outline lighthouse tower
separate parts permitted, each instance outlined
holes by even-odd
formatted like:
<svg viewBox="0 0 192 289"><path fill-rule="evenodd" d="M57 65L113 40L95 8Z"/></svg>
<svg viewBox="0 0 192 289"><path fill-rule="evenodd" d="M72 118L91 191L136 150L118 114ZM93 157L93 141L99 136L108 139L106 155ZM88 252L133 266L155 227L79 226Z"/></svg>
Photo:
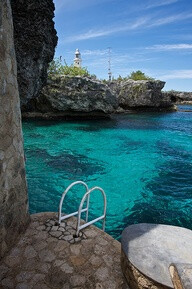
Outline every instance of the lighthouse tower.
<svg viewBox="0 0 192 289"><path fill-rule="evenodd" d="M74 67L80 67L81 69L81 61L82 63L81 55L79 49L76 49L75 54L74 63Z"/></svg>

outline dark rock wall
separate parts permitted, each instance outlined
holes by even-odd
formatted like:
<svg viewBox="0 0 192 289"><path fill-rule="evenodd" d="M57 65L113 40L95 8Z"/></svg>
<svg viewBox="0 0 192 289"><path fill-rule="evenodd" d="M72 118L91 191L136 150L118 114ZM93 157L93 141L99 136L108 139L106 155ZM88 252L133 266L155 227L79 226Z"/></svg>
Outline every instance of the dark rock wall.
<svg viewBox="0 0 192 289"><path fill-rule="evenodd" d="M163 92L163 95L167 98L169 98L172 103L181 104L192 104L192 92L188 92L174 91L165 91L167 92Z"/></svg>
<svg viewBox="0 0 192 289"><path fill-rule="evenodd" d="M46 84L48 63L53 59L55 49L57 42L57 36L54 27L53 16L54 18L54 5L52 0L11 0L14 29L14 36L18 73L18 84L22 110L31 110L28 106L28 101L32 98L36 98L42 87Z"/></svg>
<svg viewBox="0 0 192 289"><path fill-rule="evenodd" d="M13 38L13 30L10 4L8 0L0 1L0 259L4 256L7 251L14 245L21 232L25 230L29 220L27 189L25 175L25 166L24 162L23 141L21 127L20 103L19 98L17 80L17 71Z"/></svg>

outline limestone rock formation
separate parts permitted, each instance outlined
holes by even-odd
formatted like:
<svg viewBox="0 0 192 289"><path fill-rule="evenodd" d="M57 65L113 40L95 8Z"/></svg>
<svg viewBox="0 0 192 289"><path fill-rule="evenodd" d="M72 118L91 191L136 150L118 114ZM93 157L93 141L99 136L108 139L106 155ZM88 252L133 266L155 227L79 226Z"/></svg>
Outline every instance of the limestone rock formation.
<svg viewBox="0 0 192 289"><path fill-rule="evenodd" d="M164 86L165 82L156 80L144 80L138 81L130 80L118 82L114 81L108 84L105 84L100 81L80 76L73 77L72 76L61 76L54 76L48 81L48 85L44 87L39 96L31 100L28 106L30 109L22 115L25 117L29 117L52 118L69 116L72 117L100 117L112 114L113 112L122 113L129 111L146 111L150 110L155 111L168 111L177 110L171 99L167 95L162 93L161 91Z"/></svg>
<svg viewBox="0 0 192 289"><path fill-rule="evenodd" d="M56 43L57 45L57 38L53 20L54 14L54 7L53 0L11 0L14 29L14 38L17 62L18 74L19 94L20 92L21 106L22 110L26 110L29 99L36 97L41 89L46 84L48 63L53 59Z"/></svg>
<svg viewBox="0 0 192 289"><path fill-rule="evenodd" d="M176 91L172 90L174 91L167 91L163 93L166 98L171 99L169 100L173 103L180 104L192 104L192 92L188 92Z"/></svg>
<svg viewBox="0 0 192 289"><path fill-rule="evenodd" d="M165 82L157 80L144 80L136 81L129 79L129 80L121 82L117 87L112 87L117 91L118 97L120 110L139 109L154 109L158 110L162 108L166 109L170 109L173 108L172 102L166 96L165 97L161 91L165 84Z"/></svg>
<svg viewBox="0 0 192 289"><path fill-rule="evenodd" d="M35 112L46 113L53 116L76 116L80 117L101 116L105 116L114 112L118 105L116 97L112 93L108 86L98 81L93 80L89 78L75 76L77 77L63 76L55 76L50 80L48 85L44 87L38 98L33 100L33 109Z"/></svg>

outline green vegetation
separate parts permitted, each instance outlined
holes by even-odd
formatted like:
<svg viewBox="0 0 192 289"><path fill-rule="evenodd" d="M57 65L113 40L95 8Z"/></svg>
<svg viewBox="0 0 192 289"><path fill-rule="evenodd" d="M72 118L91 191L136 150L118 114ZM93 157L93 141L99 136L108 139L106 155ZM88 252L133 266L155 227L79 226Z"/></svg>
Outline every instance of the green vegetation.
<svg viewBox="0 0 192 289"><path fill-rule="evenodd" d="M154 80L154 78L152 78L146 75L142 71L138 70L139 71L131 72L131 73L128 77L128 79L137 80Z"/></svg>
<svg viewBox="0 0 192 289"><path fill-rule="evenodd" d="M145 73L139 70L135 71L134 71L130 73L131 74L126 77L121 77L121 75L119 75L117 79L114 80L121 81L125 81L129 79L136 80L134 81L141 80L153 80L155 79L146 75L145 74Z"/></svg>
<svg viewBox="0 0 192 289"><path fill-rule="evenodd" d="M90 77L95 79L96 77L95 75L91 75L85 67L79 68L80 67L75 67L72 65L68 66L66 62L65 63L64 65L62 64L60 59L56 58L49 64L48 71L48 77L54 76L56 75L60 75L77 76L81 76Z"/></svg>
<svg viewBox="0 0 192 289"><path fill-rule="evenodd" d="M111 81L105 79L100 80L105 84L107 84ZM114 79L113 78L113 80L114 80Z"/></svg>
<svg viewBox="0 0 192 289"><path fill-rule="evenodd" d="M61 70L61 65L62 67L61 61L58 59L54 59L49 63L48 70L48 76L57 75L59 75Z"/></svg>
<svg viewBox="0 0 192 289"><path fill-rule="evenodd" d="M79 76L89 77L93 79L97 79L96 75L90 74L87 69L86 67L78 68L80 67L75 67L72 65L69 66L64 60L64 66L62 63L60 59L59 58L55 58L52 62L50 62L48 69L48 77L51 77L57 75ZM113 78L112 81L116 81L120 82L121 81L125 81L129 79L136 80L154 80L154 78L148 76L143 72L139 70L129 73L131 74L125 77L121 77L120 74L117 79ZM103 83L108 84L109 82L110 81L105 79L104 78Z"/></svg>

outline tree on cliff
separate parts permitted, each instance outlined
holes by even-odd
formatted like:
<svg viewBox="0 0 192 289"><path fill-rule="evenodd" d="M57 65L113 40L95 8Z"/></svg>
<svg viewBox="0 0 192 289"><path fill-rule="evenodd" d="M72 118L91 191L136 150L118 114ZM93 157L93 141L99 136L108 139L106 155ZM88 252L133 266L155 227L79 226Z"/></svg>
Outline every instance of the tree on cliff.
<svg viewBox="0 0 192 289"><path fill-rule="evenodd" d="M153 80L155 79L146 75L145 74L145 73L139 70L131 72L131 74L127 77L128 79L137 80Z"/></svg>
<svg viewBox="0 0 192 289"><path fill-rule="evenodd" d="M129 79L136 80L134 81L141 80L156 80L153 78L148 76L143 72L139 70L135 71L134 71L130 73L127 77L121 77L121 75L119 75L119 78L118 76L117 81L125 81Z"/></svg>
<svg viewBox="0 0 192 289"><path fill-rule="evenodd" d="M156 80L153 78L148 76L143 72L139 70L135 71L132 71L128 76L124 77L123 78L120 74L117 78L113 78L112 81L118 81L116 82L126 81L130 79L137 81L138 80ZM105 79L102 81L106 84L110 83L108 82L110 81Z"/></svg>

